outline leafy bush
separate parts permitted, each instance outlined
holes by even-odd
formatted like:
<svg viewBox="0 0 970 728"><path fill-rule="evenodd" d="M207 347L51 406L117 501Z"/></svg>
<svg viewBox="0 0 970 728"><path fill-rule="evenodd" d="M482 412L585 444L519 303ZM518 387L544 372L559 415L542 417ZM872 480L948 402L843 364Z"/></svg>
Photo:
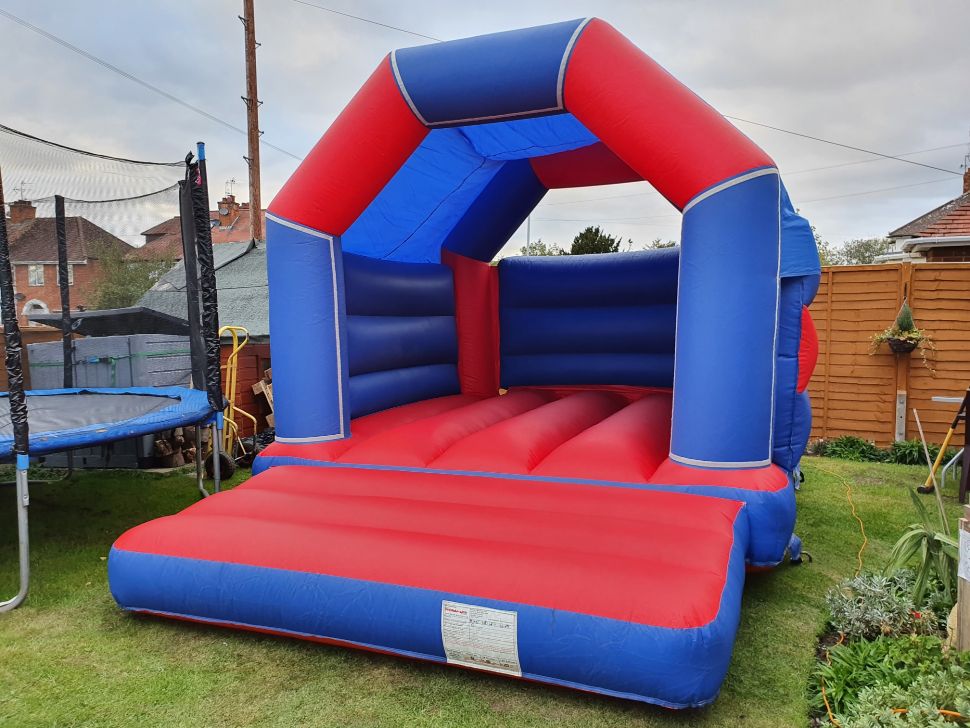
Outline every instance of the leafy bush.
<svg viewBox="0 0 970 728"><path fill-rule="evenodd" d="M822 713L826 710L821 688L824 684L825 698L836 715L861 715L857 711L863 689L880 690L872 698L874 704L882 699L882 694L898 694L924 676L935 675L954 666L965 669L970 667L970 657L943 655L941 640L937 637L909 635L895 638L881 637L873 641L861 640L836 645L829 650L827 661L818 664L812 676L811 686L812 690L811 705L816 712Z"/></svg>
<svg viewBox="0 0 970 728"><path fill-rule="evenodd" d="M819 438L814 440L810 440L806 447L806 453L810 455L819 456L825 456L827 445L829 441L823 438Z"/></svg>
<svg viewBox="0 0 970 728"><path fill-rule="evenodd" d="M912 439L894 442L890 447L888 453L888 461L896 464L913 465L928 465L922 443L919 439ZM927 449L931 458L931 462L935 460L938 455L940 450L940 446L932 443L927 443Z"/></svg>
<svg viewBox="0 0 970 728"><path fill-rule="evenodd" d="M817 439L809 442L806 448L808 455L825 456L857 461L874 462L887 462L906 465L928 465L923 449L922 441L915 439L894 442L887 450L880 449L873 443L856 436L847 435L829 440ZM935 460L940 450L939 444L927 443L931 463ZM948 448L946 459L952 458L956 451L952 448Z"/></svg>
<svg viewBox="0 0 970 728"><path fill-rule="evenodd" d="M825 456L855 461L868 462L883 462L886 458L886 453L877 447L874 443L852 435L845 435L825 442L823 451Z"/></svg>
<svg viewBox="0 0 970 728"><path fill-rule="evenodd" d="M918 675L911 682L903 684L881 683L861 689L855 703L848 703L844 713L839 714L838 719L843 728L890 728L904 726L927 728L953 728L952 715L944 715L939 712L943 710L970 717L970 659L955 657L943 659L950 664L943 668L930 673Z"/></svg>
<svg viewBox="0 0 970 728"><path fill-rule="evenodd" d="M916 579L913 573L908 571L900 571L890 576L868 573L846 580L827 592L826 598L832 629L850 639L870 639L882 636L934 633L940 629L941 620L945 620L946 614L938 616L926 602L917 603L913 596Z"/></svg>

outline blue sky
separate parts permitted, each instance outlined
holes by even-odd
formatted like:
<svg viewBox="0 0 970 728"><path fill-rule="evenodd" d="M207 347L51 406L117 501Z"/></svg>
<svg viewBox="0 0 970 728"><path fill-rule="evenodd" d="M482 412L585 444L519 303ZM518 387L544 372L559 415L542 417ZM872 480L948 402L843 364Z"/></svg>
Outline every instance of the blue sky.
<svg viewBox="0 0 970 728"><path fill-rule="evenodd" d="M970 3L960 0L923 2L652 2L632 0L589 2L440 1L310 0L333 8L446 39L590 15L605 18L721 112L895 155L946 146L908 158L959 172L970 140L970 45L965 38L970 22ZM245 137L149 91L0 16L0 64L4 76L0 123L60 142L119 156L159 160L179 160L198 138L208 142L212 197L221 197L226 179L236 178L236 196L246 198ZM0 7L237 126L244 127L241 0L165 3L142 0L0 0ZM266 140L302 157L388 50L431 41L311 8L294 0L256 0L262 129ZM738 122L738 126L775 157L797 206L831 242L881 235L960 193L961 177L822 144ZM679 215L645 183L550 193L532 216L532 237L565 244L584 226L595 223L638 244L679 237ZM263 148L263 199L269 201L298 161L273 149ZM524 228L510 241L509 251L524 243ZM90 179L93 197L106 186L103 180ZM34 193L40 194L45 172L39 169ZM7 192L19 182L3 175Z"/></svg>

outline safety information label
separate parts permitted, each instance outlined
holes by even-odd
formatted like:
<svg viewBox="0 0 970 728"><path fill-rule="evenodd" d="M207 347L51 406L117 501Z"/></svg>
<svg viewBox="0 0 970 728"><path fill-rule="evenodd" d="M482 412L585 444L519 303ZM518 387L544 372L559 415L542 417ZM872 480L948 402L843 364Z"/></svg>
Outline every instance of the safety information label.
<svg viewBox="0 0 970 728"><path fill-rule="evenodd" d="M497 609L442 600L441 632L444 649L449 663L521 676L517 642L517 612Z"/></svg>
<svg viewBox="0 0 970 728"><path fill-rule="evenodd" d="M970 582L970 532L961 528L959 534L959 560L958 573L959 577Z"/></svg>

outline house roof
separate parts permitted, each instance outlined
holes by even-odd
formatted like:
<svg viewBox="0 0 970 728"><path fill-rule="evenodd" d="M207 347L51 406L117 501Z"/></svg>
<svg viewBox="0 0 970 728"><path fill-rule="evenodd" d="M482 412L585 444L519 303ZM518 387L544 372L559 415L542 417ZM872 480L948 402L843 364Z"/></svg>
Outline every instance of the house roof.
<svg viewBox="0 0 970 728"><path fill-rule="evenodd" d="M134 250L130 256L139 258L152 257L169 258L179 260L182 256L181 224L180 217L175 216L141 233L147 238L145 245ZM211 228L212 241L214 245L230 243L250 243L250 208L240 207L236 216L228 226L217 225ZM216 211L210 211L210 221L219 221L219 213ZM265 209L262 214L265 226Z"/></svg>
<svg viewBox="0 0 970 728"><path fill-rule="evenodd" d="M924 237L949 237L970 235L970 191L932 210L889 233L889 238Z"/></svg>
<svg viewBox="0 0 970 728"><path fill-rule="evenodd" d="M56 263L58 259L55 218L41 217L14 224L7 222L8 238L12 263L38 262ZM99 254L99 247L102 243L126 255L133 250L128 244L83 217L66 217L65 222L68 257L69 261L78 262L97 258Z"/></svg>
<svg viewBox="0 0 970 728"><path fill-rule="evenodd" d="M213 250L216 273L220 324L244 326L253 339L265 339L269 337L268 294L265 246L258 246L251 243L232 242L215 246ZM140 299L137 305L152 309L180 318L187 318L187 308L184 265L180 262L162 277L157 284Z"/></svg>

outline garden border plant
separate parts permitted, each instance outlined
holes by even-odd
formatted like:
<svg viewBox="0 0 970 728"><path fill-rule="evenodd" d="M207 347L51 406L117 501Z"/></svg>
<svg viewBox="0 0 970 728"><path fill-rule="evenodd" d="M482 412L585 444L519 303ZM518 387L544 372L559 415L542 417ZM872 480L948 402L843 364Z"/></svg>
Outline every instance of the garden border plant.
<svg viewBox="0 0 970 728"><path fill-rule="evenodd" d="M893 442L888 448L880 448L873 442L854 435L844 435L830 439L818 439L812 442L808 448L809 454L859 462L885 462L903 465L928 465L921 440L915 438ZM926 443L931 462L935 460L940 450L940 444ZM952 448L947 448L946 459L952 457L957 451Z"/></svg>

